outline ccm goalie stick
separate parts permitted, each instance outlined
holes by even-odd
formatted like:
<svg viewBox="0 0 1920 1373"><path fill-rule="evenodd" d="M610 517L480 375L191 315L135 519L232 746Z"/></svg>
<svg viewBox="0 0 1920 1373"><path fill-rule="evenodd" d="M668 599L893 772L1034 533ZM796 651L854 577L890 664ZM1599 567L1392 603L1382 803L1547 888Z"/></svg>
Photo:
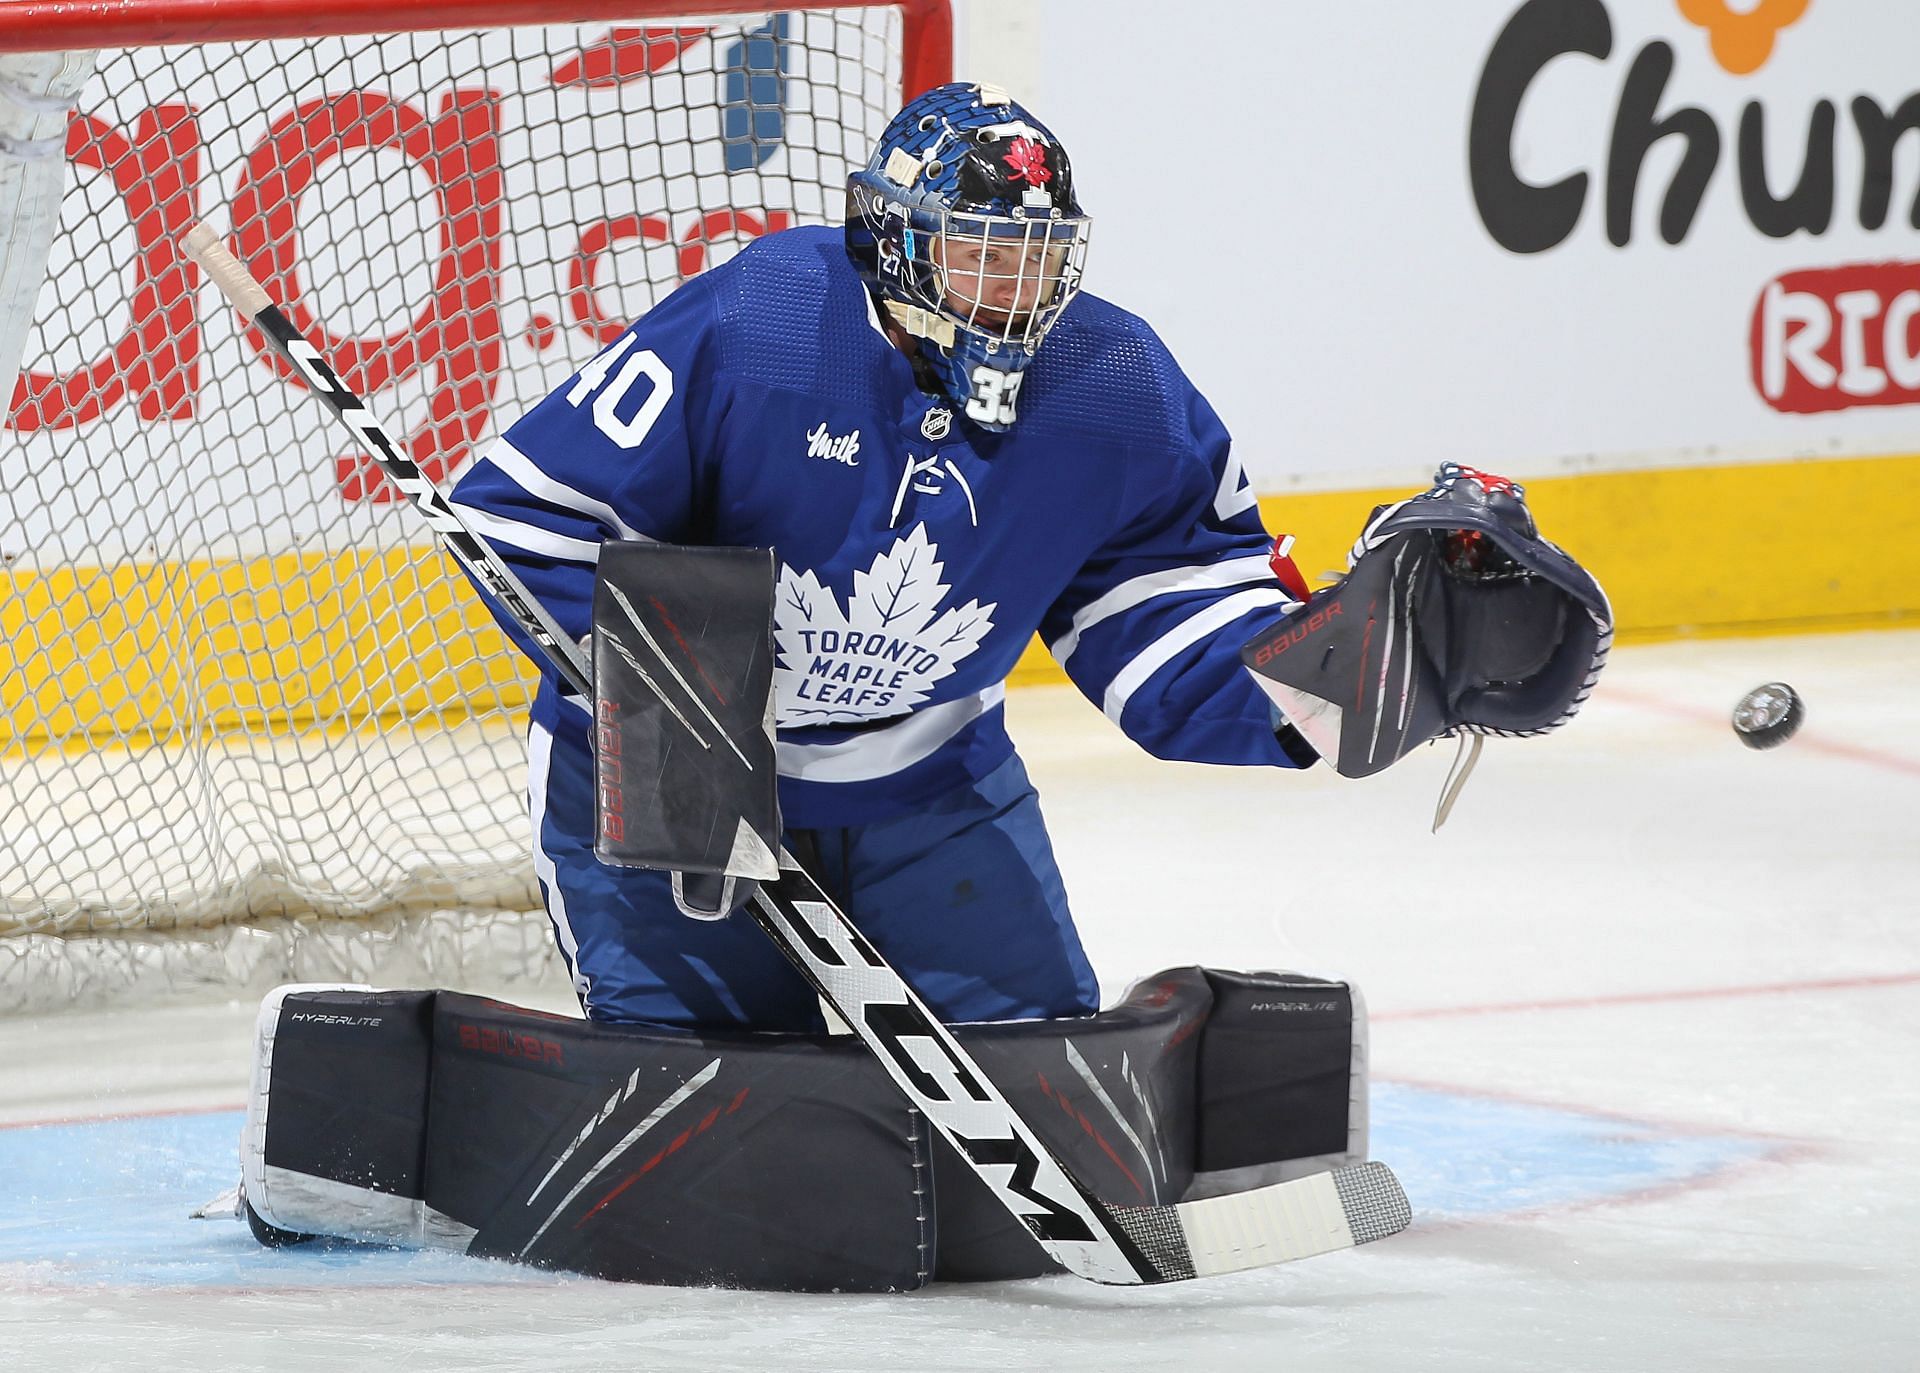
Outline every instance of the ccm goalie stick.
<svg viewBox="0 0 1920 1373"><path fill-rule="evenodd" d="M1385 1238L1408 1225L1411 1212L1397 1181L1384 1165L1371 1162L1238 1193L1167 1205L1123 1206L1102 1203L1066 1171L958 1042L789 854L781 852L779 880L761 886L749 906L751 917L869 1049L909 1101L927 1118L1054 1261L1081 1278L1117 1285L1161 1283L1275 1264ZM183 238L186 252L360 441L431 526L458 563L519 622L572 690L591 698L591 682L583 655L491 548L470 531L430 478L419 470L211 229L197 224Z"/></svg>

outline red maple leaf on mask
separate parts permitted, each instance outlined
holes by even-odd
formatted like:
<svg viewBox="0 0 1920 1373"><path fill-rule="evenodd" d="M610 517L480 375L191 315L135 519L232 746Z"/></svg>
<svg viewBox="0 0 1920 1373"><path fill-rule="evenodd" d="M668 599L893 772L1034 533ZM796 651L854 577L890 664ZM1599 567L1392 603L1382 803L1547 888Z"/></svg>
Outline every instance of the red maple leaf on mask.
<svg viewBox="0 0 1920 1373"><path fill-rule="evenodd" d="M1046 165L1044 148L1023 136L1015 138L1009 145L1005 163L1009 167L1008 180L1023 180L1030 186L1041 187L1051 180L1053 174Z"/></svg>

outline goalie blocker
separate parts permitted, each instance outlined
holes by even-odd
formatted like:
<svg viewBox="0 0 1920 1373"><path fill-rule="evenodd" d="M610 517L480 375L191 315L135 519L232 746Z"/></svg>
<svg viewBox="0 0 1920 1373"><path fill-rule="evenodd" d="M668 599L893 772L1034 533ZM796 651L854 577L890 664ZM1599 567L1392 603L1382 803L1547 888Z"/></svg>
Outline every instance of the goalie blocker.
<svg viewBox="0 0 1920 1373"><path fill-rule="evenodd" d="M781 829L775 758L772 617L774 558L769 549L682 546L642 541L608 541L599 551L592 617L596 789L596 856L604 863L669 870L676 905L696 918L720 918L745 903L757 882L777 880Z"/></svg>
<svg viewBox="0 0 1920 1373"><path fill-rule="evenodd" d="M320 1236L461 1251L622 1280L783 1290L905 1291L935 1280L998 1280L1058 1271L1035 1240L900 1096L870 1054L848 1037L672 1031L598 1025L450 992L286 987L262 1003L242 1157L242 1213L269 1244ZM1367 1146L1366 1021L1359 994L1347 984L1292 974L1246 974L1187 967L1142 980L1118 1006L1086 1019L955 1026L960 1041L1061 1160L1103 1201L1142 1207L1239 1190L1363 1160Z"/></svg>

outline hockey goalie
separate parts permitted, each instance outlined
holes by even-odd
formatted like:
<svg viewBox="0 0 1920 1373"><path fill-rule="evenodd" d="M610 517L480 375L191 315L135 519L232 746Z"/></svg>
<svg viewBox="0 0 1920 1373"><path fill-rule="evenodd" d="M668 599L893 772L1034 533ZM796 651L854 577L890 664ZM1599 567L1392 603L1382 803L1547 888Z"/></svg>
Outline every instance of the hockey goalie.
<svg viewBox="0 0 1920 1373"><path fill-rule="evenodd" d="M1156 757L1367 776L1436 738L1537 734L1568 721L1594 686L1612 631L1605 596L1576 562L1539 536L1518 485L1451 465L1428 492L1373 513L1342 581L1313 594L1266 530L1220 421L1145 322L1081 289L1089 232L1065 149L1045 125L994 87L955 83L910 101L849 185L846 227L785 230L681 287L509 428L437 515L505 627L544 669L528 743L535 871L585 1019L552 1017L453 993L283 988L263 1009L243 1167L246 1214L264 1240L320 1235L438 1245L631 1280L882 1291L1066 1269L1105 1281L1169 1281L1378 1239L1406 1224L1405 1199L1367 1154L1365 1011L1353 986L1299 974L1180 968L1142 980L1103 1010L1031 784L1003 724L1004 678L1037 632L1082 693Z"/></svg>

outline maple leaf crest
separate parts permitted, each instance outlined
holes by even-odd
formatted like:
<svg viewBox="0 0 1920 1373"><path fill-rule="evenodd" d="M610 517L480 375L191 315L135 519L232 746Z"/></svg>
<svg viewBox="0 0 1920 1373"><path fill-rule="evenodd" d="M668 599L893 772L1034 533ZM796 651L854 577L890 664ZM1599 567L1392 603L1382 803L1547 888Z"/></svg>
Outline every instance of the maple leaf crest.
<svg viewBox="0 0 1920 1373"><path fill-rule="evenodd" d="M920 703L974 651L992 628L996 604L969 600L964 606L938 609L951 590L942 580L944 568L921 523L876 556L868 569L853 573L851 595L844 607L832 589L823 587L813 572L796 573L782 563L775 598L774 636L779 658L775 689L777 724L786 727L856 722L901 715Z"/></svg>
<svg viewBox="0 0 1920 1373"><path fill-rule="evenodd" d="M1009 181L1024 180L1029 186L1042 187L1052 179L1052 173L1046 164L1044 147L1021 135L1009 143L1005 162L1009 168L1008 177Z"/></svg>

